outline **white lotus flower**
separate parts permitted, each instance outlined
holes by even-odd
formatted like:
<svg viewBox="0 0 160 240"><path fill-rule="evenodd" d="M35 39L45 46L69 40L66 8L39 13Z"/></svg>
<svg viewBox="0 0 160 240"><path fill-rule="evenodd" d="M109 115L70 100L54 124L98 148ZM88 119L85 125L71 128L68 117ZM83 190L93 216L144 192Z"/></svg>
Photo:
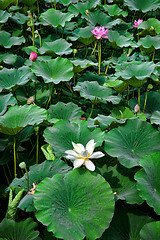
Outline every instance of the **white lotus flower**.
<svg viewBox="0 0 160 240"><path fill-rule="evenodd" d="M86 144L86 147L79 143L75 144L73 141L72 144L74 148L73 150L68 150L64 152L67 154L66 158L72 160L74 160L73 164L75 169L83 165L85 165L85 166L88 170L93 171L95 170L95 165L88 159L99 158L100 158L104 156L104 154L100 151L93 153L96 142L95 144L93 139Z"/></svg>

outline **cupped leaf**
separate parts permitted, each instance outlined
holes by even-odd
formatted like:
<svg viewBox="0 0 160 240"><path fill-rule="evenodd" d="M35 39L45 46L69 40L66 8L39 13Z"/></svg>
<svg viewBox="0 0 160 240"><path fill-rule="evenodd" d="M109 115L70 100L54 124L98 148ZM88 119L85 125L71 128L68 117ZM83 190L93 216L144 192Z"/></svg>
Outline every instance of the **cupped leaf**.
<svg viewBox="0 0 160 240"><path fill-rule="evenodd" d="M119 31L115 31L109 30L108 35L107 33L108 37L108 40L113 44L111 45L115 48L119 47L123 48L121 47L130 47L128 46L134 47L138 47L137 44L132 41L133 37L130 33L130 36L127 37L122 35L117 32Z"/></svg>
<svg viewBox="0 0 160 240"><path fill-rule="evenodd" d="M11 34L3 30L1 31L0 32L0 45L6 48L10 48L14 45L22 45L20 44L25 43L25 38L23 36L19 37L11 37Z"/></svg>
<svg viewBox="0 0 160 240"><path fill-rule="evenodd" d="M69 22L74 16L75 15L68 13L70 12L66 13L62 13L60 10L56 10L52 8L53 9L49 9L45 12L41 14L40 19L41 23L44 25L52 25L53 27L57 27L61 26L64 27L66 22Z"/></svg>
<svg viewBox="0 0 160 240"><path fill-rule="evenodd" d="M128 119L134 117L134 114L129 108L121 106L119 106L115 108L111 111L111 116L115 118L123 120L121 119Z"/></svg>
<svg viewBox="0 0 160 240"><path fill-rule="evenodd" d="M7 52L9 53L3 53L5 52L1 53L0 54L0 62L3 62L9 65L13 65L16 61L17 59L17 55L15 55L11 53Z"/></svg>
<svg viewBox="0 0 160 240"><path fill-rule="evenodd" d="M33 125L42 123L47 117L47 110L44 109L32 104L33 105L25 105L21 107L17 106L18 105L10 107L8 111L2 116L0 116L0 132L10 135L15 135L21 131L22 129L28 125Z"/></svg>
<svg viewBox="0 0 160 240"><path fill-rule="evenodd" d="M16 100L11 93L8 94L1 94L0 97L0 116L4 114L4 113L7 109L7 106L14 105L18 102Z"/></svg>
<svg viewBox="0 0 160 240"><path fill-rule="evenodd" d="M156 49L160 49L160 37L158 36L153 36L153 37L149 35L148 34L145 38L141 38L138 42L138 45L143 47L144 50L148 52L152 52Z"/></svg>
<svg viewBox="0 0 160 240"><path fill-rule="evenodd" d="M9 239L14 239L21 240L19 239L28 240L37 240L41 238L37 238L39 234L39 231L35 231L35 227L36 229L38 226L38 224L31 219L33 218L28 218L24 221L20 222L15 222L15 221L4 218L0 225L0 237L1 237Z"/></svg>
<svg viewBox="0 0 160 240"><path fill-rule="evenodd" d="M137 182L137 188L139 191L139 195L146 201L149 206L153 207L154 211L159 215L160 215L160 204L159 206L160 198L160 193L159 178L160 158L160 152L156 152L158 153L154 153L149 156L146 156L139 161L139 165L143 167L142 169L138 171L135 175L135 179Z"/></svg>
<svg viewBox="0 0 160 240"><path fill-rule="evenodd" d="M109 184L105 181L103 177L97 174L90 173L89 171L84 171L84 169L75 169L63 177L57 174L52 178L47 178L42 182L41 182L36 190L34 198L34 203L37 210L36 214L36 218L45 225L47 226L48 231L52 231L57 238L61 238L73 240L78 239L82 239L86 236L90 239L96 239L100 237L104 231L108 227L113 215L114 209L114 197Z"/></svg>
<svg viewBox="0 0 160 240"><path fill-rule="evenodd" d="M71 53L72 53L72 49L70 47L72 44L69 43L63 39L59 39L57 40L56 40L52 42L44 42L44 43L40 49L39 48L39 53L42 54L46 53L46 54L54 56L58 55L62 56L63 55L67 55Z"/></svg>
<svg viewBox="0 0 160 240"><path fill-rule="evenodd" d="M142 228L140 232L140 239L143 240L151 240L149 239L155 240L160 239L160 221L156 221L158 222L153 222L145 224Z"/></svg>
<svg viewBox="0 0 160 240"><path fill-rule="evenodd" d="M91 32L91 28L92 27L88 26L84 28L78 28L74 30L72 34L73 34L73 37L69 37L69 39L73 41L78 40L78 41L84 43L82 44L88 45L92 43L95 39L95 38Z"/></svg>
<svg viewBox="0 0 160 240"><path fill-rule="evenodd" d="M17 69L11 69L3 68L0 72L0 92L4 89L10 89L17 85L24 85L33 78L33 74L30 70L29 68L24 66Z"/></svg>
<svg viewBox="0 0 160 240"><path fill-rule="evenodd" d="M70 59L70 61L73 65L73 69L74 73L78 73L91 66L97 66L97 63L93 62L89 60L85 59L81 60L83 59Z"/></svg>
<svg viewBox="0 0 160 240"><path fill-rule="evenodd" d="M159 124L160 126L160 111L157 111L153 112L153 113L151 117L151 123L154 124L152 123L156 124Z"/></svg>
<svg viewBox="0 0 160 240"><path fill-rule="evenodd" d="M53 154L52 147L50 144L43 144L45 145L41 146L41 149L43 153L45 156L46 160L54 160L55 159L55 155Z"/></svg>
<svg viewBox="0 0 160 240"><path fill-rule="evenodd" d="M104 7L105 11L106 10L110 16L121 16L125 17L128 16L128 12L123 10L124 9L119 8L117 4L109 5L105 4Z"/></svg>
<svg viewBox="0 0 160 240"><path fill-rule="evenodd" d="M127 121L126 125L118 127L119 128L114 129L107 133L106 132L105 141L105 151L110 155L114 157L117 157L120 163L124 166L128 168L134 167L139 165L139 161L143 156L148 155L155 152L160 151L160 133L156 130L154 128L151 124L137 119L132 119Z"/></svg>
<svg viewBox="0 0 160 240"><path fill-rule="evenodd" d="M28 212L32 212L36 211L35 206L34 208L33 197L34 197L33 194L26 194L20 202L18 206L18 208L24 211Z"/></svg>
<svg viewBox="0 0 160 240"><path fill-rule="evenodd" d="M22 14L19 12L15 13L11 18L11 19L19 24L23 24L27 21L30 20L29 16L27 16L23 14Z"/></svg>
<svg viewBox="0 0 160 240"><path fill-rule="evenodd" d="M121 100L120 96L114 95L114 91L110 88L106 87L103 87L98 84L98 82L92 81L90 82L86 81L84 82L78 82L78 83L74 89L74 90L79 91L81 96L92 101L97 100L97 98L100 102L107 103L105 102L110 102L114 104L118 104Z"/></svg>
<svg viewBox="0 0 160 240"><path fill-rule="evenodd" d="M60 102L59 102L55 105L50 105L49 110L48 109L49 116L48 120L54 122L54 120L61 119L63 119L71 121L73 119L80 119L83 112L80 107L79 107L75 104L71 102L67 103L67 104Z"/></svg>
<svg viewBox="0 0 160 240"><path fill-rule="evenodd" d="M36 1L37 0L20 0L20 2L21 2L28 6L33 6Z"/></svg>
<svg viewBox="0 0 160 240"><path fill-rule="evenodd" d="M0 10L0 24L5 23L7 22L9 17L11 17L11 13L10 15L7 11Z"/></svg>
<svg viewBox="0 0 160 240"><path fill-rule="evenodd" d="M99 129L98 128L91 132L87 126L87 122L85 121L80 121L76 123L72 121L70 122L66 120L62 120L54 124L54 128L50 127L46 128L43 135L45 139L45 141L52 145L53 147L54 152L58 157L65 156L66 156L65 151L71 149L73 149L72 142L76 143L80 143L84 145L86 145L93 138L96 143L96 147L102 145L103 140L104 136L104 132L103 132Z"/></svg>
<svg viewBox="0 0 160 240"><path fill-rule="evenodd" d="M45 83L49 83L49 82L57 84L61 82L62 81L69 81L73 76L73 66L71 62L67 59L62 58L60 57L55 58L57 59L52 59L47 62L42 61L40 62L37 61L33 63L31 69L37 76L41 76L44 80Z"/></svg>
<svg viewBox="0 0 160 240"><path fill-rule="evenodd" d="M158 19L154 18L150 18L146 21L143 21L139 26L139 28L144 29L149 31L147 32L154 34L155 36L155 33L158 34L160 33L160 21Z"/></svg>
<svg viewBox="0 0 160 240"><path fill-rule="evenodd" d="M52 177L56 174L61 174L63 175L68 172L71 168L61 160L59 159L56 159L52 160L47 160L40 164L33 165L28 169L30 169L29 174L29 190L33 188L33 182L35 185L40 183L41 181L47 177ZM27 192L27 174L24 174L24 175L21 179L15 178L10 185L10 187L14 187L24 189L25 192Z"/></svg>
<svg viewBox="0 0 160 240"><path fill-rule="evenodd" d="M0 0L0 9L4 9L8 7L11 3L15 2L15 0Z"/></svg>
<svg viewBox="0 0 160 240"><path fill-rule="evenodd" d="M137 11L142 10L142 12L147 12L153 10L155 10L160 7L160 3L159 0L144 0L146 1L142 0L124 0L124 4L126 7L127 5L130 10L135 10Z"/></svg>

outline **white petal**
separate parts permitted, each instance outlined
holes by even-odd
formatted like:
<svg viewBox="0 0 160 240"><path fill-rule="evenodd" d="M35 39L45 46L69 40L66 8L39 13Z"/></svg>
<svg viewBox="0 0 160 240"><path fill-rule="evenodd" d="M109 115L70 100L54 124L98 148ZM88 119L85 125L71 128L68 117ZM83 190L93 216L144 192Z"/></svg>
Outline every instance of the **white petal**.
<svg viewBox="0 0 160 240"><path fill-rule="evenodd" d="M64 152L69 155L71 155L77 157L78 157L77 151L76 153L74 150L68 150Z"/></svg>
<svg viewBox="0 0 160 240"><path fill-rule="evenodd" d="M81 153L81 157L86 158L88 157L88 151L86 150Z"/></svg>
<svg viewBox="0 0 160 240"><path fill-rule="evenodd" d="M94 139L93 139L89 141L86 146L86 149L90 155L93 153L94 148L96 144L95 142L94 144Z"/></svg>
<svg viewBox="0 0 160 240"><path fill-rule="evenodd" d="M92 158L90 159L95 158L100 158L106 155L104 154L100 151L96 152L95 152L88 158Z"/></svg>
<svg viewBox="0 0 160 240"><path fill-rule="evenodd" d="M75 144L73 141L72 144L74 148L74 150L78 153L80 153L85 150L83 145L78 143L79 144Z"/></svg>
<svg viewBox="0 0 160 240"><path fill-rule="evenodd" d="M95 165L91 162L93 161L88 160L86 162L85 160L85 165L88 170L93 171L95 170Z"/></svg>
<svg viewBox="0 0 160 240"><path fill-rule="evenodd" d="M70 155L68 155L64 158L68 159L73 160L77 159L77 157Z"/></svg>
<svg viewBox="0 0 160 240"><path fill-rule="evenodd" d="M81 166L84 162L84 160L82 159L76 159L73 164L75 169L76 168L77 168Z"/></svg>

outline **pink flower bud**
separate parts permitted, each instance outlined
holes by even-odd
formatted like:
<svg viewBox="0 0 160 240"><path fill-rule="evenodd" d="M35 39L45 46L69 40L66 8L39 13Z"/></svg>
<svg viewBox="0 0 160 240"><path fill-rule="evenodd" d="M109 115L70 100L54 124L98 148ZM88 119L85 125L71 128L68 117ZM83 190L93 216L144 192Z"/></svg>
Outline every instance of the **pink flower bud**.
<svg viewBox="0 0 160 240"><path fill-rule="evenodd" d="M134 20L134 24L133 27L138 28L139 24L143 22L143 20L139 19L137 20L139 21Z"/></svg>
<svg viewBox="0 0 160 240"><path fill-rule="evenodd" d="M36 61L37 57L37 53L35 52L31 52L30 55L29 59L32 61Z"/></svg>
<svg viewBox="0 0 160 240"><path fill-rule="evenodd" d="M139 112L140 108L139 110L139 105L137 104L134 109L135 113Z"/></svg>

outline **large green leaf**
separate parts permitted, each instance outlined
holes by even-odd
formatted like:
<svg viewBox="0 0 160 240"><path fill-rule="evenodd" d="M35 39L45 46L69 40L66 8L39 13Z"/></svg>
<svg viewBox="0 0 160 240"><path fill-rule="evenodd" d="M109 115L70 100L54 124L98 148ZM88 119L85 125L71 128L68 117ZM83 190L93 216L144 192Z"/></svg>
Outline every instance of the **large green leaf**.
<svg viewBox="0 0 160 240"><path fill-rule="evenodd" d="M80 119L83 112L80 107L79 107L75 104L71 102L67 103L67 104L60 102L59 102L55 105L50 105L48 112L49 114L49 118L48 118L50 122L58 121L56 120L59 119L63 119L71 121L73 119Z"/></svg>
<svg viewBox="0 0 160 240"><path fill-rule="evenodd" d="M114 104L118 104L121 100L121 97L116 95L114 95L114 91L110 88L101 86L98 84L99 83L94 81L88 82L90 81L87 81L83 82L78 82L78 83L74 89L75 90L80 92L80 95L86 99L91 99L89 100L93 101L98 99L100 102L107 103L105 102L110 102Z"/></svg>
<svg viewBox="0 0 160 240"><path fill-rule="evenodd" d="M36 231L33 229L37 228L38 224L31 219L33 218L28 218L24 221L19 222L15 222L15 221L4 218L0 225L0 237L7 238L7 239L26 240L37 240L41 238L37 238L39 234L39 231Z"/></svg>
<svg viewBox="0 0 160 240"><path fill-rule="evenodd" d="M158 222L153 222L145 224L142 228L140 232L140 236L141 238L139 239L144 240L152 240L150 239L155 240L160 239L160 221L156 221Z"/></svg>
<svg viewBox="0 0 160 240"><path fill-rule="evenodd" d="M52 231L57 238L60 238L73 240L77 239L81 240L86 236L90 239L96 239L100 237L104 231L108 227L113 215L114 209L114 198L113 194L109 185L102 176L85 171L82 169L75 169L63 177L58 174L51 178L47 178L42 182L41 182L36 190L34 198L34 203L37 210L36 215L37 219L45 225L47 226L48 231Z"/></svg>
<svg viewBox="0 0 160 240"><path fill-rule="evenodd" d="M20 0L20 2L24 3L26 5L31 7L32 6L33 6L36 1L37 0Z"/></svg>
<svg viewBox="0 0 160 240"><path fill-rule="evenodd" d="M47 117L47 110L44 109L32 104L33 105L25 105L21 107L17 106L18 105L10 107L8 111L2 116L0 116L0 132L10 135L15 135L28 125L33 125L42 123Z"/></svg>
<svg viewBox="0 0 160 240"><path fill-rule="evenodd" d="M7 52L7 53L2 52L4 53L0 53L0 62L4 62L5 64L12 65L16 62L17 59L17 55L15 55L11 53Z"/></svg>
<svg viewBox="0 0 160 240"><path fill-rule="evenodd" d="M33 165L28 169L30 169L29 174L29 189L33 188L33 183L35 184L39 184L41 181L47 177L52 177L56 174L61 174L63 175L68 172L71 168L62 161L63 160L57 159L53 159L55 160L47 160L40 164ZM10 187L14 187L24 189L25 192L27 192L27 174L25 173L23 177L19 179L17 178L14 179L10 185Z"/></svg>
<svg viewBox="0 0 160 240"><path fill-rule="evenodd" d="M160 191L159 178L160 158L160 152L156 153L154 153L149 156L146 156L139 161L139 165L143 167L142 169L135 174L135 179L137 182L137 188L139 191L139 195L146 201L149 206L153 207L155 212L159 215L160 215L160 203L159 205L160 199Z"/></svg>
<svg viewBox="0 0 160 240"><path fill-rule="evenodd" d="M153 37L149 35L148 35L144 38L140 38L139 42L138 40L138 45L143 47L144 50L148 52L152 52L156 49L160 49L160 37L158 36L153 36Z"/></svg>
<svg viewBox="0 0 160 240"><path fill-rule="evenodd" d="M105 4L104 7L104 8L108 13L110 16L119 16L123 15L121 16L126 17L128 14L128 12L123 10L120 8L119 8L117 4L109 5Z"/></svg>
<svg viewBox="0 0 160 240"><path fill-rule="evenodd" d="M157 151L160 151L160 133L154 129L154 127L149 123L137 119L133 119L127 121L126 125L118 127L119 128L114 129L107 133L106 132L105 141L105 151L110 155L114 157L117 157L120 163L126 167L129 168L139 165L139 161L143 156L148 155Z"/></svg>
<svg viewBox="0 0 160 240"><path fill-rule="evenodd" d="M11 3L15 2L15 0L0 0L0 9L4 9L8 7Z"/></svg>
<svg viewBox="0 0 160 240"><path fill-rule="evenodd" d="M11 17L11 13L10 15L7 11L0 10L0 24L7 22L9 17Z"/></svg>
<svg viewBox="0 0 160 240"><path fill-rule="evenodd" d="M123 48L121 47L127 47L131 46L132 47L138 47L137 44L132 41L133 37L130 33L130 36L128 37L124 36L117 31L115 31L109 30L108 35L107 33L108 37L108 40L113 44L111 45L115 48L119 47Z"/></svg>
<svg viewBox="0 0 160 240"><path fill-rule="evenodd" d="M142 12L147 12L153 10L155 10L160 7L160 3L159 0L144 0L146 1L142 0L124 0L124 5L128 6L130 10L134 10L139 11L137 10L142 10Z"/></svg>
<svg viewBox="0 0 160 240"><path fill-rule="evenodd" d="M154 34L155 36L155 33L159 34L160 32L160 21L158 19L154 18L150 18L146 21L142 22L139 26L139 28L144 29L150 33Z"/></svg>
<svg viewBox="0 0 160 240"><path fill-rule="evenodd" d="M83 59L70 59L70 61L73 65L73 69L74 73L78 73L89 67L93 66L97 66L97 63L93 62L89 60L85 59L81 60Z"/></svg>
<svg viewBox="0 0 160 240"><path fill-rule="evenodd" d="M53 83L57 84L62 81L69 81L73 76L73 66L69 60L59 57L55 58L57 59L52 59L47 62L42 62L44 61L39 62L37 61L33 63L31 69L37 76L41 76L44 80L45 83L53 82Z"/></svg>
<svg viewBox="0 0 160 240"><path fill-rule="evenodd" d="M45 139L45 141L52 145L54 151L56 155L61 157L66 155L65 152L66 150L73 149L72 142L76 143L80 143L84 145L86 145L93 138L96 143L96 147L102 145L103 140L104 136L104 132L103 132L99 129L98 128L91 132L87 126L87 122L85 121L80 121L76 123L72 121L70 122L66 120L61 120L55 124L53 128L51 127L46 128L43 135Z"/></svg>
<svg viewBox="0 0 160 240"><path fill-rule="evenodd" d="M73 37L69 37L70 40L72 41L79 40L77 41L84 43L82 44L88 45L92 43L94 40L95 42L95 38L91 32L91 28L92 27L88 26L84 28L78 28L74 30L72 34L73 34ZM87 59L83 59L84 61Z"/></svg>
<svg viewBox="0 0 160 240"><path fill-rule="evenodd" d="M63 55L67 55L72 53L72 49L70 47L72 44L69 43L63 39L59 39L57 40L56 40L52 42L44 42L42 46L39 50L39 53L42 54L46 53L46 54L54 56L58 55L62 56Z"/></svg>
<svg viewBox="0 0 160 240"><path fill-rule="evenodd" d="M0 32L0 45L6 48L10 48L14 45L22 45L20 44L25 43L25 38L23 36L19 37L11 37L11 34L3 30L1 31Z"/></svg>
<svg viewBox="0 0 160 240"><path fill-rule="evenodd" d="M0 72L0 92L4 89L10 89L15 86L18 85L25 85L31 78L32 80L33 74L28 67L24 66L23 67L16 69L11 69L3 68Z"/></svg>
<svg viewBox="0 0 160 240"><path fill-rule="evenodd" d="M18 102L16 100L11 93L8 94L1 94L0 97L0 115L3 115L6 110L7 110L7 106L14 105Z"/></svg>
<svg viewBox="0 0 160 240"><path fill-rule="evenodd" d="M60 26L64 27L66 22L70 21L74 16L75 15L68 13L70 12L66 13L62 13L61 11L57 10L56 10L52 8L53 9L49 9L45 12L41 14L40 19L41 23L44 25L52 25L54 27L58 27Z"/></svg>
<svg viewBox="0 0 160 240"><path fill-rule="evenodd" d="M152 123L159 124L160 126L160 111L157 111L153 112L153 113L151 117L151 123L154 124Z"/></svg>

